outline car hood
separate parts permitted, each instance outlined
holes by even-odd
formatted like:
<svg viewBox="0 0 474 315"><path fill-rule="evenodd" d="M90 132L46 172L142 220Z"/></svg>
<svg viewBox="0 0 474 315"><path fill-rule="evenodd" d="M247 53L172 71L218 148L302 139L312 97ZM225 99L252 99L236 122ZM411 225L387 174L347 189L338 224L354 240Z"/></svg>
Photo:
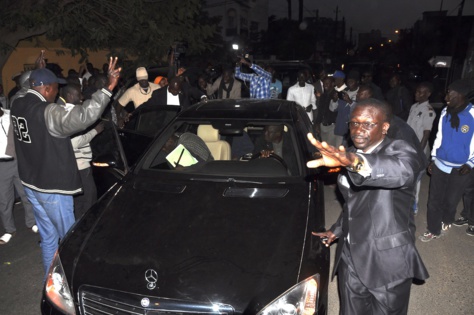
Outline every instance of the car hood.
<svg viewBox="0 0 474 315"><path fill-rule="evenodd" d="M77 291L83 284L143 295L193 301L226 303L241 311L257 300L267 303L297 283L305 239L307 222L309 189L307 183L262 185L258 184L233 184L209 181L191 181L180 183L160 183L155 180L137 179L123 185L102 211L94 209L90 215L97 217L75 258L73 275L70 285ZM156 271L156 281L146 277L147 269Z"/></svg>

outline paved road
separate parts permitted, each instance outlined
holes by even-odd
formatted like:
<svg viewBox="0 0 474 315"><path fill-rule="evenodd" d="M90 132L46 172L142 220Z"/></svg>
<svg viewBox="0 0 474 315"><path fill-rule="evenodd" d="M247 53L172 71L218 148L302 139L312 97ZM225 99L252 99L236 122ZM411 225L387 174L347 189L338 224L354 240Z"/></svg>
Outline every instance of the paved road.
<svg viewBox="0 0 474 315"><path fill-rule="evenodd" d="M417 242L417 246L431 275L424 285L413 285L409 311L410 315L443 315L447 314L456 315L474 315L474 297L472 289L474 274L474 238L465 234L465 227L453 227L444 238L427 243ZM23 218L24 213L21 205L16 205L14 211L17 227L17 235L6 245L0 246L0 315L35 315L40 313L40 303L42 286L41 282L43 275L40 248L38 244L39 236L26 229ZM340 204L335 198L334 187L326 185L325 190L327 228L335 221L340 212ZM416 218L417 229L417 235L424 232L426 224L426 208L428 177L423 177L420 200L420 212ZM336 281L330 283L330 298L328 315L338 315L339 305ZM335 247L330 250L333 257Z"/></svg>
<svg viewBox="0 0 474 315"><path fill-rule="evenodd" d="M466 227L452 227L445 236L439 239L426 243L417 240L416 245L430 274L430 278L422 285L413 285L411 295L408 314L413 315L474 315L474 296L472 287L474 278L474 237L465 234ZM426 206L428 193L429 177L423 176L420 194L419 213L416 217L417 237L426 231ZM335 197L334 188L326 185L325 190L326 218L327 228L338 218L341 208L340 204ZM329 310L328 315L339 315L339 303L337 291L337 278L329 286ZM332 245L331 250L331 273L334 255L337 245ZM458 208L458 214L461 210L462 202Z"/></svg>

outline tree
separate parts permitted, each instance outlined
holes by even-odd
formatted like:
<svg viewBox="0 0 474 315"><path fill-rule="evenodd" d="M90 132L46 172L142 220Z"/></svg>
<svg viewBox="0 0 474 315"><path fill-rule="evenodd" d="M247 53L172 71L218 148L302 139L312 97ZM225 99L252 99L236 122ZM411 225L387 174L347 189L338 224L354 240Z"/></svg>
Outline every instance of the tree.
<svg viewBox="0 0 474 315"><path fill-rule="evenodd" d="M215 36L217 25L210 22L203 22L201 7L202 0L170 1L158 0L97 0L93 1L81 0L2 0L2 6L7 9L0 11L0 68L2 68L9 56L20 40L28 39L44 33L51 40L60 39L64 48L70 50L73 55L79 54L86 60L89 51L95 51L103 49L110 50L111 54L119 56L122 60L132 57L142 64L150 64L159 62L166 54L170 46L177 41L184 41L188 43L188 53L197 54L211 50L213 46L209 39Z"/></svg>

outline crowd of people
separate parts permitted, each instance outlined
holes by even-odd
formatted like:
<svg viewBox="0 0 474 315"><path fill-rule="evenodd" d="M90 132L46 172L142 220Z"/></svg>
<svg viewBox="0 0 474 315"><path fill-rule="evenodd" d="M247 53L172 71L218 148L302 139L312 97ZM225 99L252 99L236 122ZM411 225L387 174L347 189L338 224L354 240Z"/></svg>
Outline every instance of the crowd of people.
<svg viewBox="0 0 474 315"><path fill-rule="evenodd" d="M17 76L19 87L8 99L1 94L0 121L3 129L0 133L0 213L5 233L0 239L0 244L7 244L15 234L12 210L16 196L20 197L25 210L25 222L28 228L40 234L44 267L46 273L60 240L72 225L98 199L90 167L92 156L90 141L105 128L98 120L106 109L118 126L123 127L132 111L142 106L178 106L186 108L198 102L214 99L238 99L245 97L264 99L287 99L302 107L312 124L314 132L308 137L321 154L320 159L308 163L308 167L341 166L346 168L337 180L346 202L340 218L327 232L315 232L328 246L338 238L344 238L338 249L336 264L342 291L343 314L365 314L373 311L385 314L405 314L412 278L426 279L428 274L415 248L414 215L418 213L420 181L425 173L431 175L427 208L427 231L418 237L423 242L438 239L447 233L451 226L467 226L466 235L474 236L474 110L469 98L474 92L472 80L458 80L450 84L445 100L447 105L440 113L435 140L430 149L430 137L437 114L429 101L434 88L430 82L420 82L413 93L404 86L399 74L393 74L389 81L390 88L386 93L373 81L374 75L370 69L328 72L325 68L313 72L301 70L284 97L277 71L270 66L258 65L242 57L234 66L222 68L220 76L211 78L204 68L200 73L191 73L185 66L175 67L172 57L167 76L150 77L146 67L138 67L135 72L137 83L129 87L119 87L121 69L117 67L117 59L112 59L99 70L89 63L78 71L70 70L64 79L47 69L42 52L34 70ZM456 218L456 207L462 199L464 208L460 216ZM364 256L371 256L370 264ZM395 309L393 313L382 310Z"/></svg>

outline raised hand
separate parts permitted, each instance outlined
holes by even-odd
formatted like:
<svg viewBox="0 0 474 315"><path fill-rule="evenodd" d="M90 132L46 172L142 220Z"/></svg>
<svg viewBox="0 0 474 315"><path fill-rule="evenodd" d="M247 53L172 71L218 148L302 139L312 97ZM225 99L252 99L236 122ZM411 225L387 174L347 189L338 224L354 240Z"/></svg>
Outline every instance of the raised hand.
<svg viewBox="0 0 474 315"><path fill-rule="evenodd" d="M122 68L120 67L116 70L116 66L118 58L114 57L116 58L110 57L109 61L108 76L108 86L107 88L111 91L117 86Z"/></svg>
<svg viewBox="0 0 474 315"><path fill-rule="evenodd" d="M307 167L312 168L317 168L322 166L331 167L336 167L341 166L345 167L351 165L358 158L354 153L346 152L345 148L342 145L338 148L331 146L325 142L321 142L315 139L313 135L310 133L307 135L310 142L318 149L322 156L321 158L307 162Z"/></svg>

